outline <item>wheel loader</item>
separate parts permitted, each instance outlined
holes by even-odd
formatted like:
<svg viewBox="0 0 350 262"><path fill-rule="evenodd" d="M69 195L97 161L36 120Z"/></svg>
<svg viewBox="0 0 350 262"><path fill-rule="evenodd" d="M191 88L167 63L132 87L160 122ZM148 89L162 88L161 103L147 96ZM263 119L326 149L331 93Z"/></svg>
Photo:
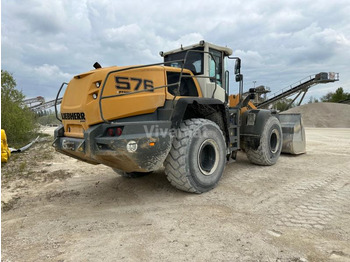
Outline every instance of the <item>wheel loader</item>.
<svg viewBox="0 0 350 262"><path fill-rule="evenodd" d="M103 164L110 167L121 176L131 178L142 176L164 167L166 176L173 186L186 192L201 193L211 190L216 186L222 175L226 164L235 160L238 151L242 150L253 164L268 166L276 163L282 151L291 154L300 154L305 152L305 134L300 115L281 115L271 110L257 109L251 101L254 97L254 89L250 89L248 96L243 97L243 76L241 72L241 58L232 57L232 50L226 47L222 47L203 41L196 44L167 52L160 52L163 62L145 65L102 67L98 62L94 64L94 70L74 76L69 83L62 83L55 99L59 99L61 91L65 88L59 114L56 106L56 115L62 123L55 131L53 144L57 151L74 158L93 164ZM230 73L225 66L228 59L235 59L235 64L232 77L239 85L238 93L234 95L229 94Z"/></svg>

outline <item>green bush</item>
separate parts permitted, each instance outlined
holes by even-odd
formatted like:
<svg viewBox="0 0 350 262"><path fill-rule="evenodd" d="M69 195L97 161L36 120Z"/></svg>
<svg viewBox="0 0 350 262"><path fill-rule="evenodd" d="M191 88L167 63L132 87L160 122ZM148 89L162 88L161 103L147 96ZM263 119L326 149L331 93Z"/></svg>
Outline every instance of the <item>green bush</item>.
<svg viewBox="0 0 350 262"><path fill-rule="evenodd" d="M37 119L38 123L42 125L59 125L61 122L58 120L57 119L55 113L50 110L51 111L45 111L39 114L39 117Z"/></svg>
<svg viewBox="0 0 350 262"><path fill-rule="evenodd" d="M340 102L344 100L350 99L350 93L346 93L342 87L338 87L335 92L330 92L325 95L326 96L321 97L321 101L324 102Z"/></svg>
<svg viewBox="0 0 350 262"><path fill-rule="evenodd" d="M282 112L288 110L290 108L295 107L295 105L293 102L291 105L292 99L284 98L282 99L281 99L277 102L274 104L273 108L277 110Z"/></svg>
<svg viewBox="0 0 350 262"><path fill-rule="evenodd" d="M22 92L16 89L16 82L12 75L6 71L1 70L1 128L5 130L8 140L8 144L12 147L22 146L28 142L33 138L37 128L35 120L35 114L27 107L23 106L23 100L25 97Z"/></svg>

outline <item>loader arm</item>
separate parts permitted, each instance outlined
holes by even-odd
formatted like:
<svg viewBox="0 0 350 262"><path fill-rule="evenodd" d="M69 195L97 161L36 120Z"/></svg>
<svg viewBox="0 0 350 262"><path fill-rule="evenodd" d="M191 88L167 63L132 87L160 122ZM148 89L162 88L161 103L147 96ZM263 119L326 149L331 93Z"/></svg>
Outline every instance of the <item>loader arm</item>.
<svg viewBox="0 0 350 262"><path fill-rule="evenodd" d="M282 113L277 116L282 126L283 142L282 149L282 153L294 154L294 155L306 153L306 146L305 131L303 123L301 113ZM237 106L240 100L239 95L230 95L229 99L229 103L230 107ZM246 106L241 108L240 113L242 114L251 109L257 110L257 108L250 100Z"/></svg>

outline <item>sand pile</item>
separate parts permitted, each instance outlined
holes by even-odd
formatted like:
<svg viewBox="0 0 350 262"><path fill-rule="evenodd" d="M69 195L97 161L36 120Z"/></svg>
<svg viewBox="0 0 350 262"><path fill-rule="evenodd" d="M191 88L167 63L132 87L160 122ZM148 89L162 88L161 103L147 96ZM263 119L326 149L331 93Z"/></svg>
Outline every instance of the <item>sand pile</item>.
<svg viewBox="0 0 350 262"><path fill-rule="evenodd" d="M350 128L350 105L346 104L332 103L315 103L311 104L306 104L298 107L292 108L282 113L302 113L303 122L305 127L315 127L338 128Z"/></svg>

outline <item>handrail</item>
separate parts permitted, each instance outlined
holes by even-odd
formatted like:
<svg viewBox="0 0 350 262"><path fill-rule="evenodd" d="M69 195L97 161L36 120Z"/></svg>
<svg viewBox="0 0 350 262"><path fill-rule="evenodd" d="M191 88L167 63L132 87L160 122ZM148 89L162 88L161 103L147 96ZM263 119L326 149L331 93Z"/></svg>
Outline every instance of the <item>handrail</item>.
<svg viewBox="0 0 350 262"><path fill-rule="evenodd" d="M195 50L187 50L184 60L184 66L186 63L187 57L190 52L197 53L209 54L211 57L214 63L215 67L215 77L214 75L215 83L215 87L212 96L213 99L214 97L214 95L217 89L217 81L216 77L217 73L216 67L217 68L216 62L214 58L213 54L207 51ZM203 78L207 78L211 79L210 74L207 76L200 76ZM183 66L180 73L180 77L181 79L183 68ZM178 88L179 90L180 84L180 83L179 83ZM204 58L203 61L204 63ZM195 77L197 77L196 75ZM204 75L204 72L203 73Z"/></svg>
<svg viewBox="0 0 350 262"><path fill-rule="evenodd" d="M58 117L57 102L59 98L59 95L64 85L68 85L68 83L64 82L63 82L56 96L54 107L55 107L55 115L58 121L59 120L61 123L62 121L63 120Z"/></svg>
<svg viewBox="0 0 350 262"><path fill-rule="evenodd" d="M310 75L285 87L277 91L276 92L269 95L266 100L267 100L276 96L285 92L286 91L298 86L304 83L305 83L310 80L313 80L317 74L312 74L314 75ZM307 81L305 80L308 79Z"/></svg>
<svg viewBox="0 0 350 262"><path fill-rule="evenodd" d="M149 64L137 66L132 66L125 68L115 70L108 72L103 82L99 99L99 107L101 120L106 123L112 123L105 119L103 114L102 105L102 100L115 97L130 95L139 93L143 92L147 92L163 88L166 88L170 86L177 86L177 93L179 93L180 85L181 87L181 82L183 77L188 77L183 75L183 70L187 60L188 53L193 52L204 53L208 53L212 58L215 64L215 76L217 72L216 67L216 62L212 54L209 52L198 50L187 50L186 54L184 59L168 61L159 63ZM175 83L147 89L143 90L139 90L126 93L119 94L107 96L102 96L108 79L111 74L130 70L137 69L154 66L170 64L175 62L181 62L182 64L179 79L179 81ZM193 77L197 78L202 77L211 79L211 77L199 76L194 75ZM212 97L215 93L217 88L217 81L215 81L215 87ZM174 95L174 101L177 95Z"/></svg>
<svg viewBox="0 0 350 262"><path fill-rule="evenodd" d="M314 74L310 75L287 86L279 90L274 93L270 94L267 98L267 100L272 98L274 97L298 86L306 83L311 80L317 80L316 77L319 73L318 74ZM339 79L339 73L335 73L335 77L334 77L333 81L338 81ZM321 79L320 81L322 81Z"/></svg>
<svg viewBox="0 0 350 262"><path fill-rule="evenodd" d="M103 122L107 123L111 122L107 120L104 118L102 107L102 100L114 97L129 95L136 94L134 93L148 92L152 90L154 90L162 88L169 86L168 85L157 87L152 88L144 90L139 90L126 93L113 95L109 96L103 97L103 93L108 79L111 74L130 70L143 68L153 66L163 65L165 64L177 62L182 62L185 60L173 60L175 61L164 62L151 64L136 66L132 66L108 72L103 82L99 99L99 104L100 116ZM178 80L181 81L181 78Z"/></svg>

